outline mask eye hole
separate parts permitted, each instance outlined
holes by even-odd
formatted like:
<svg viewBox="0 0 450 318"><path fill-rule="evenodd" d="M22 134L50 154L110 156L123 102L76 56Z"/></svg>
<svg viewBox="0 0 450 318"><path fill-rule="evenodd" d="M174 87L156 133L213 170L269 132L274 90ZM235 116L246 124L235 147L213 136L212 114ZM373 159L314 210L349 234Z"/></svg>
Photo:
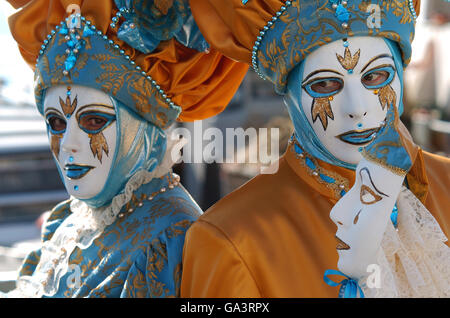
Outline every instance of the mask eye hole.
<svg viewBox="0 0 450 318"><path fill-rule="evenodd" d="M379 85L383 83L388 79L389 75L389 73L385 71L376 71L369 74L365 75L362 79L363 84L367 86L374 86Z"/></svg>
<svg viewBox="0 0 450 318"><path fill-rule="evenodd" d="M361 203L366 204L366 205L373 204L381 200L382 198L381 196L377 194L369 187L365 185L363 185L361 186L360 195L360 199Z"/></svg>
<svg viewBox="0 0 450 318"><path fill-rule="evenodd" d="M49 114L46 119L47 123L50 128L51 132L54 134L59 134L64 133L66 129L66 125L67 125L65 120L59 116L55 114Z"/></svg>
<svg viewBox="0 0 450 318"><path fill-rule="evenodd" d="M379 67L371 70L365 73L361 78L361 82L366 88L373 89L379 88L388 85L392 80L395 74L395 70L390 66L383 67Z"/></svg>
<svg viewBox="0 0 450 318"><path fill-rule="evenodd" d="M333 95L339 92L343 87L343 81L338 78L321 78L319 79L314 79L305 84L303 87L310 96L315 98L318 97L325 97Z"/></svg>
<svg viewBox="0 0 450 318"><path fill-rule="evenodd" d="M85 112L79 116L78 120L80 128L86 132L92 134L98 133L107 127L111 122L115 120L115 115L105 113L95 112Z"/></svg>

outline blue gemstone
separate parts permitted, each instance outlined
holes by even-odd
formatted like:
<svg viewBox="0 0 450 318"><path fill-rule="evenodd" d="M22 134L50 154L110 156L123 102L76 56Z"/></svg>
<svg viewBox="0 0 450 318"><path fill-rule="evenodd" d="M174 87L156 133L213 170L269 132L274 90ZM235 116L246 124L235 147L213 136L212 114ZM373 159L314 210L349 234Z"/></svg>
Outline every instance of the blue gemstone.
<svg viewBox="0 0 450 318"><path fill-rule="evenodd" d="M58 33L59 31L59 34L66 35L68 34L68 28L64 25L59 29Z"/></svg>
<svg viewBox="0 0 450 318"><path fill-rule="evenodd" d="M91 30L91 28L87 25L86 24L83 30L83 37L88 37L94 34L94 32L95 31Z"/></svg>
<svg viewBox="0 0 450 318"><path fill-rule="evenodd" d="M320 173L319 175L321 179L325 181L326 182L330 183L334 183L335 181L335 179L333 178Z"/></svg>
<svg viewBox="0 0 450 318"><path fill-rule="evenodd" d="M350 14L346 8L340 4L337 7L335 15L336 15L337 19L341 22L348 22L349 18L350 18Z"/></svg>
<svg viewBox="0 0 450 318"><path fill-rule="evenodd" d="M69 158L69 162L73 162L74 160L74 159L71 155Z"/></svg>
<svg viewBox="0 0 450 318"><path fill-rule="evenodd" d="M398 210L396 205L395 205L390 216L391 221L393 224L396 229L398 225Z"/></svg>
<svg viewBox="0 0 450 318"><path fill-rule="evenodd" d="M65 69L66 70L68 71L73 68L76 62L76 58L74 54L72 53L71 52L67 58L64 63Z"/></svg>
<svg viewBox="0 0 450 318"><path fill-rule="evenodd" d="M363 124L362 123L358 123L357 126L358 128L362 128Z"/></svg>
<svg viewBox="0 0 450 318"><path fill-rule="evenodd" d="M349 42L347 41L346 40L343 44L344 47L348 47L349 46Z"/></svg>
<svg viewBox="0 0 450 318"><path fill-rule="evenodd" d="M305 162L308 167L312 170L315 170L316 168L315 164L307 157L306 156Z"/></svg>
<svg viewBox="0 0 450 318"><path fill-rule="evenodd" d="M346 193L345 189L344 191L343 189L340 193L341 197L343 197Z"/></svg>
<svg viewBox="0 0 450 318"><path fill-rule="evenodd" d="M353 73L353 69L349 69L348 72L348 74L352 74Z"/></svg>
<svg viewBox="0 0 450 318"><path fill-rule="evenodd" d="M79 188L76 184L74 187L75 192L76 190L77 192Z"/></svg>
<svg viewBox="0 0 450 318"><path fill-rule="evenodd" d="M363 147L359 147L358 150L360 152L364 151L363 150Z"/></svg>
<svg viewBox="0 0 450 318"><path fill-rule="evenodd" d="M75 46L76 42L72 40L69 40L67 43L67 45L71 48L73 48Z"/></svg>
<svg viewBox="0 0 450 318"><path fill-rule="evenodd" d="M74 48L79 50L83 48L85 44L85 41L83 40L81 40L76 43Z"/></svg>
<svg viewBox="0 0 450 318"><path fill-rule="evenodd" d="M299 146L296 144L294 144L294 147L297 154L299 154L303 153L303 151L300 146Z"/></svg>

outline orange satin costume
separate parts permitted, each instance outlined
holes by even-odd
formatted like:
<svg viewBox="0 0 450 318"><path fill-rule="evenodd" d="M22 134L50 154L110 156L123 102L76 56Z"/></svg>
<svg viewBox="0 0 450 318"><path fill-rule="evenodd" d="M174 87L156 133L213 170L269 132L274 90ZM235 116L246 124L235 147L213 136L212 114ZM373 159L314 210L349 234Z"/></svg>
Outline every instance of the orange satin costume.
<svg viewBox="0 0 450 318"><path fill-rule="evenodd" d="M181 291L181 297L337 297L339 288L327 285L323 280L325 270L336 267L338 259L335 237L336 227L328 215L337 200L333 191L325 185L320 183L301 165L291 144L284 155L280 158L278 172L274 174L259 175L220 201L201 216L187 232L183 256L183 271ZM414 145L407 131L403 129L403 137L409 153L413 154L414 164L407 177L410 190L422 201L438 222L446 236L450 236L450 197L447 192L450 187L450 159L429 153ZM320 162L320 166L338 174L349 181L351 187L356 176L354 171Z"/></svg>

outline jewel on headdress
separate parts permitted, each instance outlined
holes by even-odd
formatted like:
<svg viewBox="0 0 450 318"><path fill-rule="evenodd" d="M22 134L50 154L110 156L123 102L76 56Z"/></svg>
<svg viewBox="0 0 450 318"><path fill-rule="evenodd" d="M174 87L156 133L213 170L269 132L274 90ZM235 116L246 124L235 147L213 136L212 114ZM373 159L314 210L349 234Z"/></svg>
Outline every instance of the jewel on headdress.
<svg viewBox="0 0 450 318"><path fill-rule="evenodd" d="M84 36L82 37L89 37L95 33L95 32L90 29L87 23L84 27L82 35Z"/></svg>
<svg viewBox="0 0 450 318"><path fill-rule="evenodd" d="M338 20L343 23L347 23L350 17L350 15L347 9L341 4L339 4L336 9L336 13L335 14Z"/></svg>

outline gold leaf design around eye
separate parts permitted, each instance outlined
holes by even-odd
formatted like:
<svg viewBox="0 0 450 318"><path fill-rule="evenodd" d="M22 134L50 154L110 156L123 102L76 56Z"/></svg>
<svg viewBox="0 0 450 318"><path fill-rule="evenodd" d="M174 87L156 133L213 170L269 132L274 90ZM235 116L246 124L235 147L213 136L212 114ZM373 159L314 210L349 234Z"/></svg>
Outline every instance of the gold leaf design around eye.
<svg viewBox="0 0 450 318"><path fill-rule="evenodd" d="M349 70L353 70L357 64L359 60L360 54L360 49L352 56L350 51L348 47L346 47L344 53L344 57L336 53L336 56L339 62L344 69Z"/></svg>
<svg viewBox="0 0 450 318"><path fill-rule="evenodd" d="M51 137L51 142L50 144L51 150L56 158L58 158L60 150L60 140L62 137L62 135L58 135L52 134Z"/></svg>
<svg viewBox="0 0 450 318"><path fill-rule="evenodd" d="M378 93L379 101L383 110L385 109L385 107L390 105L391 103L395 108L396 102L396 94L392 87L389 85L387 85L379 89Z"/></svg>
<svg viewBox="0 0 450 318"><path fill-rule="evenodd" d="M318 116L320 120L325 131L327 129L328 123L328 118L329 116L332 120L334 119L334 115L331 108L330 102L328 98L329 97L322 97L318 98L313 98L313 103L311 108L311 112L313 123L317 120Z"/></svg>
<svg viewBox="0 0 450 318"><path fill-rule="evenodd" d="M102 132L95 134L91 134L89 135L90 141L90 147L92 152L94 156L95 159L96 155L99 160L101 164L102 162L102 158L103 150L107 155L109 154L109 150L108 145L104 136Z"/></svg>
<svg viewBox="0 0 450 318"><path fill-rule="evenodd" d="M73 113L77 106L77 97L72 101L70 100L70 96L67 96L65 102L61 99L61 96L59 99L60 104L63 111L66 116L69 115L69 117Z"/></svg>

